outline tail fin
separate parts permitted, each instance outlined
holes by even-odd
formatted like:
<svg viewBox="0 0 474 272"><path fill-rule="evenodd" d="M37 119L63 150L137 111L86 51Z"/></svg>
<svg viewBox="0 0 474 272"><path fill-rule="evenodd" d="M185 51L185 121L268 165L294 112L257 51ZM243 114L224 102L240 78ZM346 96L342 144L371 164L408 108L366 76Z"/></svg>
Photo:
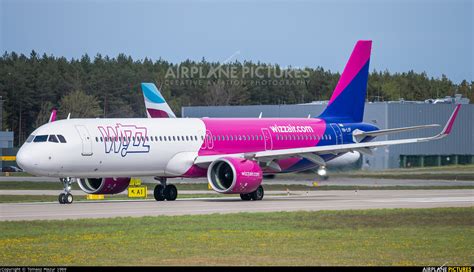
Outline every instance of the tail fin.
<svg viewBox="0 0 474 272"><path fill-rule="evenodd" d="M362 122L364 111L365 101L367 86L370 56L372 41L368 40L369 41L360 40L356 44L340 78L334 90L327 107L319 117L335 122Z"/></svg>
<svg viewBox="0 0 474 272"><path fill-rule="evenodd" d="M141 83L141 86L143 94L148 118L176 118L176 116L168 105L163 97L160 92L153 83Z"/></svg>
<svg viewBox="0 0 474 272"><path fill-rule="evenodd" d="M57 116L57 112L56 108L52 108L52 109L49 119L48 123L54 122L55 121Z"/></svg>

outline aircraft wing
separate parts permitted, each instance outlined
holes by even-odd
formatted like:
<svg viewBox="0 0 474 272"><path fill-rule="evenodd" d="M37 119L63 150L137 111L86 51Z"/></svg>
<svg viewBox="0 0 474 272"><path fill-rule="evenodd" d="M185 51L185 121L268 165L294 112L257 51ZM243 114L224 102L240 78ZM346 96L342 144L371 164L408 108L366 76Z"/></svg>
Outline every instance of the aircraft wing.
<svg viewBox="0 0 474 272"><path fill-rule="evenodd" d="M429 128L437 127L441 126L438 124L432 124L428 125L423 125L407 127L399 128L386 129L380 130L370 131L364 132L366 131L355 130L353 134L353 135L358 142L364 138L368 136L374 137L391 134L404 132Z"/></svg>
<svg viewBox="0 0 474 272"><path fill-rule="evenodd" d="M449 135L461 105L457 105L456 107L442 131L436 135L429 137L394 140L379 141L358 143L335 145L318 146L310 147L263 151L257 152L222 155L198 156L195 161L195 164L201 165L205 165L223 156L240 157L266 162L276 159L280 159L294 157L299 157L306 158L318 164L323 165L325 164L324 160L318 155L331 154L337 154L341 153L359 151L366 154L371 152L370 149L377 147L393 145L415 143L424 142L441 139Z"/></svg>

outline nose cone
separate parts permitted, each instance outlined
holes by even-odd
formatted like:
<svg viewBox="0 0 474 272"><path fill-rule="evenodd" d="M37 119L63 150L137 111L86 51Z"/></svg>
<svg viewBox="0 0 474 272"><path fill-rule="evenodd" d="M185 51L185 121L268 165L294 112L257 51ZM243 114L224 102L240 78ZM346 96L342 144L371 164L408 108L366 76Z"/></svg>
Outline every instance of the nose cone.
<svg viewBox="0 0 474 272"><path fill-rule="evenodd" d="M19 167L20 166L24 171L29 172L30 172L31 168L32 168L33 162L32 154L29 154L27 149L29 149L23 145L18 152L16 156L16 161Z"/></svg>

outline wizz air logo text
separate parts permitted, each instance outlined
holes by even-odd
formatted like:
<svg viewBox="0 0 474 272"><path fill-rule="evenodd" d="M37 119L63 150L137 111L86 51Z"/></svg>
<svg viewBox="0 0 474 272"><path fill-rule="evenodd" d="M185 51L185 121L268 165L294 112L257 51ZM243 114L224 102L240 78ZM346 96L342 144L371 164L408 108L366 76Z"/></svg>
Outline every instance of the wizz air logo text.
<svg viewBox="0 0 474 272"><path fill-rule="evenodd" d="M288 124L289 125L282 125L284 126L276 125L270 126L270 129L274 132L285 133L289 133L302 132L302 133L306 132L310 133L314 132L312 127L310 126L296 126Z"/></svg>
<svg viewBox="0 0 474 272"><path fill-rule="evenodd" d="M99 130L102 136L106 154L110 153L114 153L119 154L123 157L130 153L148 153L150 149L150 145L146 144L147 132L147 127L140 127L133 125L127 125L117 124L114 126L98 126L98 130Z"/></svg>

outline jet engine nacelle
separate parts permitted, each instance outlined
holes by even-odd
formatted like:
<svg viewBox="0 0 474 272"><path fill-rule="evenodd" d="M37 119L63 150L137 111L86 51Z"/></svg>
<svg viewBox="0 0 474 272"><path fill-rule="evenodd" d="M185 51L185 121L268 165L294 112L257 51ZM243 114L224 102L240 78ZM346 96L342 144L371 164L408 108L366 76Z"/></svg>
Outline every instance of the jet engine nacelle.
<svg viewBox="0 0 474 272"><path fill-rule="evenodd" d="M123 178L92 178L78 179L78 183L80 188L85 192L89 194L117 194L122 192L126 190L130 183L130 177Z"/></svg>
<svg viewBox="0 0 474 272"><path fill-rule="evenodd" d="M348 152L334 159L327 162L327 167L329 168L334 167L338 167L347 166L353 164L357 162L361 156L359 152Z"/></svg>
<svg viewBox="0 0 474 272"><path fill-rule="evenodd" d="M258 188L262 181L263 177L262 171L257 162L241 158L223 157L225 158L220 158L211 163L208 169L207 177L212 188L217 192L227 194L239 193L240 194L253 192Z"/></svg>

